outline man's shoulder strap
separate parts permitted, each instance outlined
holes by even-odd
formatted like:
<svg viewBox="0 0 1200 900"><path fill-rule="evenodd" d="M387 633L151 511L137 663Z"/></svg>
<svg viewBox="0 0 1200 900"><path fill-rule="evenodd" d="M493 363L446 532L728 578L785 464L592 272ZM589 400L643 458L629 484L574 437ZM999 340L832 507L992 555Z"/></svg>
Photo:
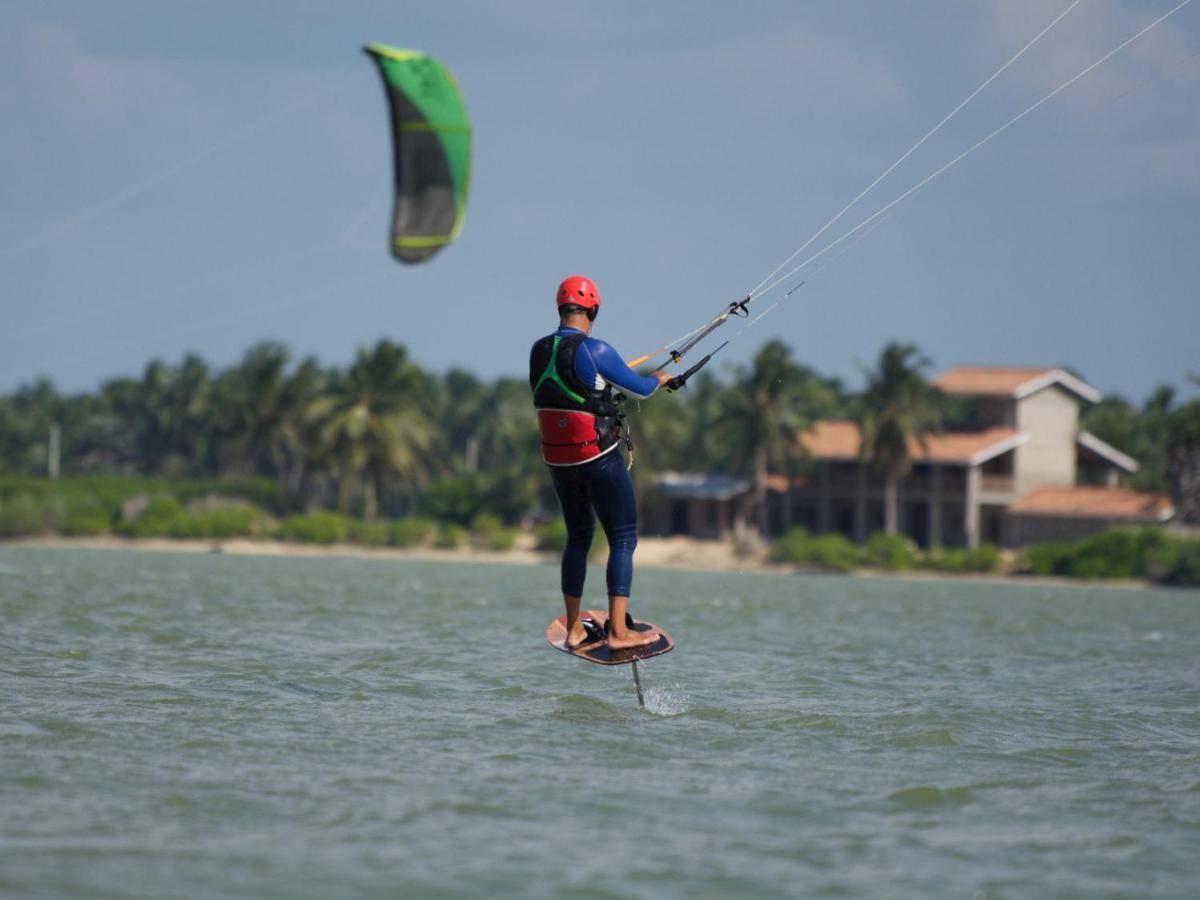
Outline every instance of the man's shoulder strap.
<svg viewBox="0 0 1200 900"><path fill-rule="evenodd" d="M585 336L582 334L562 336L555 334L542 339L535 344L530 377L532 390L535 395L544 383L548 381L552 382L574 401L584 405L588 400L571 387L563 377L558 364L561 355L565 356L564 363L573 371L574 353ZM544 354L547 356L544 367L538 374L536 370L541 360L536 358ZM571 382L578 381L573 376L574 372L570 371L567 377ZM551 342L547 352L544 344Z"/></svg>

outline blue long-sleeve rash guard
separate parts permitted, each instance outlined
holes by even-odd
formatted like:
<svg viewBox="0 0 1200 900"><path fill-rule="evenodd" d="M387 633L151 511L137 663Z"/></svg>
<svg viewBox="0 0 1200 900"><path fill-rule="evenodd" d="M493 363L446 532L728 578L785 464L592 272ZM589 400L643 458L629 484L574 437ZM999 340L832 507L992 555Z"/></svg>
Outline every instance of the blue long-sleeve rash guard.
<svg viewBox="0 0 1200 900"><path fill-rule="evenodd" d="M592 385L600 391L608 384L635 399L646 399L658 389L659 383L656 378L639 374L628 366L613 347L604 341L586 336L575 356L575 366L576 374L584 384ZM563 337L581 333L579 329L563 326L556 331L556 335Z"/></svg>

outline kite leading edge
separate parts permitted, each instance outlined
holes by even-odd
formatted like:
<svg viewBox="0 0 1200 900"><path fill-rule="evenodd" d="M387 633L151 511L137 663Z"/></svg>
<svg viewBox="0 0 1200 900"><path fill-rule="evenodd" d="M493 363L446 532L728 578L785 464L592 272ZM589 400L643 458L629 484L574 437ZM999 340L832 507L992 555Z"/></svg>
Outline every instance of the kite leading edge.
<svg viewBox="0 0 1200 900"><path fill-rule="evenodd" d="M471 127L460 88L450 71L435 59L423 53L374 43L365 45L364 51L375 61L383 79L391 114L394 155L394 200L391 249L396 259L407 264L425 262L444 246L457 238L463 227L469 187L471 162Z"/></svg>

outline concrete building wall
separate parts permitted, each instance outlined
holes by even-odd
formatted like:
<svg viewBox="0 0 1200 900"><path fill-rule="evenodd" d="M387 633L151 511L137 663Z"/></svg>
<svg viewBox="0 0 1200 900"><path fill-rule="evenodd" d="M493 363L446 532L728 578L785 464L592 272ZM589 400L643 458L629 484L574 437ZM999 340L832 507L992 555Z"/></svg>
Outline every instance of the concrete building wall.
<svg viewBox="0 0 1200 900"><path fill-rule="evenodd" d="M1038 487L1073 485L1076 480L1076 440L1079 416L1079 402L1075 396L1056 386L1051 386L1019 401L1016 410L1017 428L1028 436L1027 441L1017 448L1014 464L1015 472L1015 492L1019 496Z"/></svg>

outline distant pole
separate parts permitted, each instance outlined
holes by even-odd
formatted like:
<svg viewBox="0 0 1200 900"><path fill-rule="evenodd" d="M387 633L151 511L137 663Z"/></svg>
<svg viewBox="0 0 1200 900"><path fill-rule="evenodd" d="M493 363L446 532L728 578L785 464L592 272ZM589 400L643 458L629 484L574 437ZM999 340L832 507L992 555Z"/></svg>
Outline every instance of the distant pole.
<svg viewBox="0 0 1200 900"><path fill-rule="evenodd" d="M478 436L472 435L468 438L465 450L465 470L470 473L476 472L478 468L478 464L479 446L480 442Z"/></svg>
<svg viewBox="0 0 1200 900"><path fill-rule="evenodd" d="M50 479L55 479L59 476L60 470L61 440L61 427L56 423L52 423L49 428L47 468L47 474Z"/></svg>

